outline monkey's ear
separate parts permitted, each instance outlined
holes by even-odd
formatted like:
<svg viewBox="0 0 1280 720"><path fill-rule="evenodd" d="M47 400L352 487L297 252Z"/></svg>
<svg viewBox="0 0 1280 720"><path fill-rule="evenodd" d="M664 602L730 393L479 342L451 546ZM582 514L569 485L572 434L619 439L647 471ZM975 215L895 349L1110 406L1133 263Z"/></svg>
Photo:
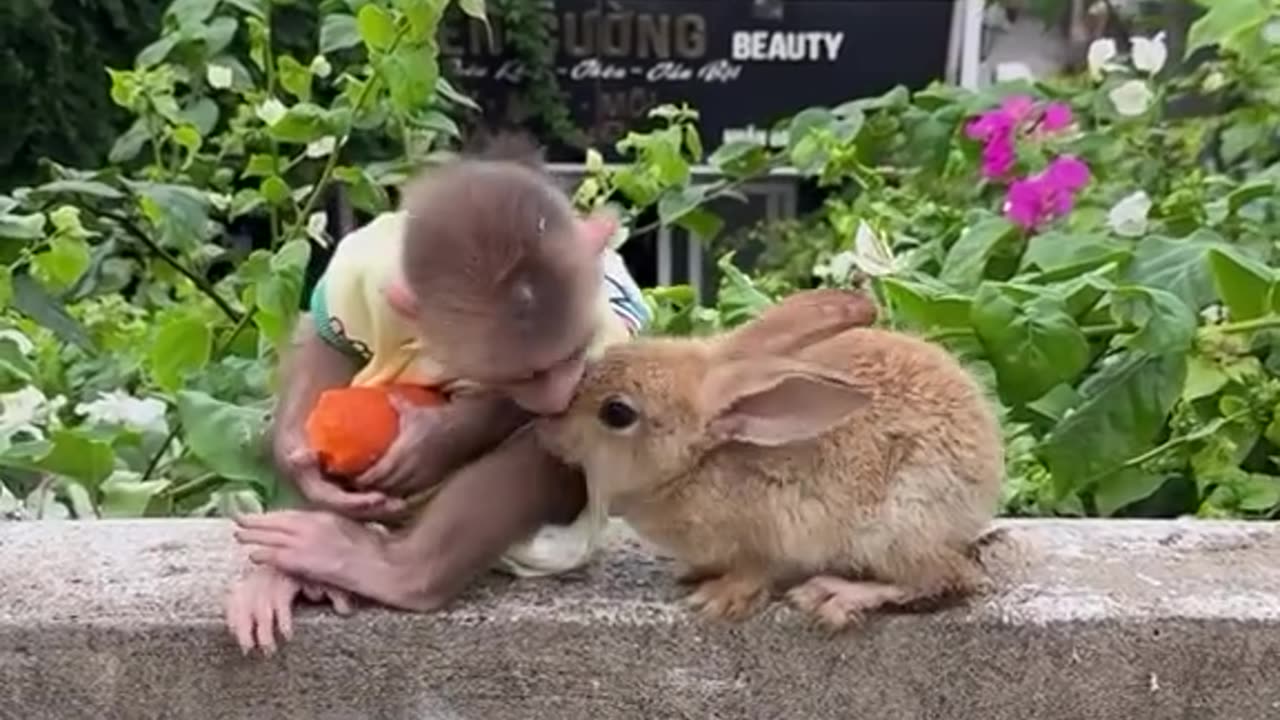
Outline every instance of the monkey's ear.
<svg viewBox="0 0 1280 720"><path fill-rule="evenodd" d="M416 298L403 281L397 280L388 285L385 291L386 298L391 306L398 314L407 319L417 318L418 310Z"/></svg>
<svg viewBox="0 0 1280 720"><path fill-rule="evenodd" d="M593 254L597 254L603 251L609 240L618 229L618 219L606 211L598 211L578 221L578 231L580 240L589 247Z"/></svg>

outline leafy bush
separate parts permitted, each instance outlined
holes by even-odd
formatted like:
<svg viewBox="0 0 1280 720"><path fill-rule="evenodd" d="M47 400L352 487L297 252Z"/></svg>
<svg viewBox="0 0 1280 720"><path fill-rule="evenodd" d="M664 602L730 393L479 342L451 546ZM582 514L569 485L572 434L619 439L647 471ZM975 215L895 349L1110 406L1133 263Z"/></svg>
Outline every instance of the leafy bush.
<svg viewBox="0 0 1280 720"><path fill-rule="evenodd" d="M1280 217L1276 24L1262 3L1215 3L1191 30L1189 46L1219 45L1220 57L1177 79L1157 79L1166 58L1160 41L1143 37L1124 58L1103 42L1090 52L1093 71L1085 76L974 93L940 86L807 110L790 119L785 149L735 142L706 153L692 108L658 107L651 131L630 134L619 146L632 162L608 168L594 151L574 200L583 209L614 204L630 225L648 212L711 239L722 225L705 204L774 168L789 165L831 191L821 212L786 226L753 277L721 256L722 287L713 307L698 306L688 286L650 290L658 333L701 334L744 322L785 292L814 285L864 285L881 300L887 324L944 342L969 364L998 401L1008 440L1007 513L1272 516L1280 505L1280 352L1280 277L1275 269ZM317 198L326 183L343 182L367 211L386 207L387 187L445 146L456 128L448 116L468 103L431 71L442 0L325 2L316 57L285 55L271 39L272 17L258 0L178 0L166 15L166 36L146 51L137 71L114 73L113 97L138 117L115 147L116 167L94 173L59 168L55 180L0 201L0 235L11 240L0 280L8 327L0 332L0 439L0 509L27 514L204 514L289 501L254 448L266 417L275 359L296 314L309 247L328 242ZM270 246L238 259L231 275L213 280L211 263L232 253L215 241L224 227L242 217L257 217L269 227ZM1229 110L1207 117L1175 117L1165 109L1188 96L1206 98ZM693 184L690 166L705 161L722 170L723 180Z"/></svg>

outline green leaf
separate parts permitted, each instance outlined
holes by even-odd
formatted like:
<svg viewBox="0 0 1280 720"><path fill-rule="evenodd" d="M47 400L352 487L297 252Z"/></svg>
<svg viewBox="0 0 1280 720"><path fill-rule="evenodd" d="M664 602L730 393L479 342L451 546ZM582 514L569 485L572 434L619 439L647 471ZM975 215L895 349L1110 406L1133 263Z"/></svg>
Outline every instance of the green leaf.
<svg viewBox="0 0 1280 720"><path fill-rule="evenodd" d="M222 0L228 4L236 7L254 17L260 20L267 20L267 9L269 0Z"/></svg>
<svg viewBox="0 0 1280 720"><path fill-rule="evenodd" d="M1113 262L1118 263L1126 261L1133 254L1127 248L1105 236L1071 234L1051 231L1038 234L1030 239L1022 259L1021 269L1025 271L1035 267L1044 272L1043 279L1059 280L1075 276Z"/></svg>
<svg viewBox="0 0 1280 720"><path fill-rule="evenodd" d="M110 474L114 466L115 455L109 443L93 438L78 430L56 430L49 435L53 445L48 454L34 464L38 467L47 472L71 478L84 483L91 492Z"/></svg>
<svg viewBox="0 0 1280 720"><path fill-rule="evenodd" d="M1216 44L1227 44L1234 38L1247 32L1257 30L1272 16L1266 0L1215 0L1208 7L1207 12L1191 25L1188 34L1186 46L1186 57L1190 55L1200 48Z"/></svg>
<svg viewBox="0 0 1280 720"><path fill-rule="evenodd" d="M232 42L240 24L232 17L218 17L202 29L199 35L205 46L204 53L206 58L213 57L224 51Z"/></svg>
<svg viewBox="0 0 1280 720"><path fill-rule="evenodd" d="M1159 237L1148 237L1138 244L1133 260L1124 273L1124 279L1132 284L1161 288L1176 295L1196 311L1215 301L1216 294L1206 257L1209 251L1224 246L1219 237L1212 233L1201 231L1185 239L1177 240Z"/></svg>
<svg viewBox="0 0 1280 720"><path fill-rule="evenodd" d="M339 167L334 170L334 177L348 186L350 202L357 208L371 214L376 214L386 211L390 206L390 200L384 188L372 180L364 170L356 167Z"/></svg>
<svg viewBox="0 0 1280 720"><path fill-rule="evenodd" d="M103 182L92 180L72 180L68 179L49 182L32 190L32 196L54 196L65 194L85 195L110 200L118 200L123 198L124 194L115 188Z"/></svg>
<svg viewBox="0 0 1280 720"><path fill-rule="evenodd" d="M386 82L393 106L401 113L412 115L428 105L432 97L439 71L434 57L421 49L408 46L399 46L394 52L383 57L378 67Z"/></svg>
<svg viewBox="0 0 1280 720"><path fill-rule="evenodd" d="M1228 375L1211 359L1198 354L1193 354L1188 357L1187 374L1186 381L1181 396L1182 401L1189 402L1216 394L1230 381Z"/></svg>
<svg viewBox="0 0 1280 720"><path fill-rule="evenodd" d="M40 213L25 215L9 214L0 214L0 238L6 238L20 240L38 240L44 237L46 219L44 215Z"/></svg>
<svg viewBox="0 0 1280 720"><path fill-rule="evenodd" d="M1121 346L1158 355L1171 352L1187 352L1190 348L1195 335L1197 320L1195 313L1175 295L1160 289L1131 286L1123 286L1112 291L1111 302L1112 315L1118 322L1138 329L1120 342Z"/></svg>
<svg viewBox="0 0 1280 720"><path fill-rule="evenodd" d="M266 338L277 348L285 344L291 334L295 320L298 314L304 274L310 253L310 244L305 240L294 240L285 244L270 260L268 273L255 287L256 306L258 310L253 319Z"/></svg>
<svg viewBox="0 0 1280 720"><path fill-rule="evenodd" d="M148 362L151 374L160 387L172 393L182 386L186 374L202 370L209 362L212 350L213 335L209 324L196 317L186 316L176 316L161 324L148 350Z"/></svg>
<svg viewBox="0 0 1280 720"><path fill-rule="evenodd" d="M1274 270L1233 247L1225 246L1209 250L1209 262L1217 292L1228 309L1232 320L1245 320L1260 317L1270 312L1270 295L1277 279Z"/></svg>
<svg viewBox="0 0 1280 720"><path fill-rule="evenodd" d="M438 110L429 110L424 113L417 113L411 116L411 123L418 127L434 131L455 139L462 137L462 131L454 120Z"/></svg>
<svg viewBox="0 0 1280 720"><path fill-rule="evenodd" d="M759 290L751 279L733 264L733 252L722 255L717 265L722 277L718 300L723 322L726 327L734 327L755 317L763 310L774 303L773 299Z"/></svg>
<svg viewBox="0 0 1280 720"><path fill-rule="evenodd" d="M210 470L229 480L251 483L261 488L268 489L275 485L275 475L267 461L264 441L268 413L223 402L201 392L183 391L177 395L178 414L186 433L188 447Z"/></svg>
<svg viewBox="0 0 1280 720"><path fill-rule="evenodd" d="M188 152L188 158L198 152L202 144L202 139L200 133L194 125L188 124L184 124L173 128L173 141Z"/></svg>
<svg viewBox="0 0 1280 720"><path fill-rule="evenodd" d="M30 359L25 356L16 342L9 338L0 338L0 374L10 379L18 380L24 384L31 384L36 378L37 369Z"/></svg>
<svg viewBox="0 0 1280 720"><path fill-rule="evenodd" d="M487 23L486 6L485 0L458 0L459 7L468 16Z"/></svg>
<svg viewBox="0 0 1280 720"><path fill-rule="evenodd" d="M51 239L48 250L38 253L33 257L32 262L38 279L59 291L67 289L75 283L90 265L90 252L86 241L82 238L59 234Z"/></svg>
<svg viewBox="0 0 1280 720"><path fill-rule="evenodd" d="M1046 294L1031 294L1007 285L984 283L975 296L971 312L971 321L997 375L1001 396L1012 403L1024 403L1038 398L1058 384L1071 382L1088 366L1090 355L1088 342L1059 297Z"/></svg>
<svg viewBox="0 0 1280 720"><path fill-rule="evenodd" d="M1185 354L1153 356L1138 352L1126 352L1110 359L1079 388L1084 401L1048 434L1039 451L1053 476L1059 498L1084 489L1113 475L1120 475L1108 493L1108 505L1122 508L1125 494L1136 500L1143 491L1154 492L1153 483L1120 472L1124 463L1151 447L1181 391L1186 377ZM1121 493L1127 483L1132 492Z"/></svg>
<svg viewBox="0 0 1280 720"><path fill-rule="evenodd" d="M203 243L210 232L211 224L208 214L209 200L204 194L194 188L180 185L149 183L135 184L135 189L141 194L140 205L144 215L160 232L164 244L188 250L193 249Z"/></svg>
<svg viewBox="0 0 1280 720"><path fill-rule="evenodd" d="M255 154L251 156L242 177L268 177L274 175L276 171L277 162L275 156L264 154Z"/></svg>
<svg viewBox="0 0 1280 720"><path fill-rule="evenodd" d="M757 174L765 170L768 165L768 152L764 146L758 143L744 140L736 140L723 144L709 156L708 162L729 177L739 179Z"/></svg>
<svg viewBox="0 0 1280 720"><path fill-rule="evenodd" d="M108 161L113 164L123 164L135 159L143 147L151 138L150 130L142 117L132 124L128 130L117 138L109 152Z"/></svg>
<svg viewBox="0 0 1280 720"><path fill-rule="evenodd" d="M438 77L436 84L436 92L445 100L449 102L469 109L476 112L480 112L481 108L475 101L458 90L444 77Z"/></svg>
<svg viewBox="0 0 1280 720"><path fill-rule="evenodd" d="M154 499L169 487L171 483L166 480L153 480L142 482L140 473L127 471L117 471L103 482L100 489L101 493L100 509L102 518L134 518L145 517L147 509Z"/></svg>
<svg viewBox="0 0 1280 720"><path fill-rule="evenodd" d="M94 353L95 349L91 338L82 326L67 313L61 302L49 294L39 282L27 274L12 275L13 304L15 308L38 324L54 333L60 340L74 344L89 353Z"/></svg>
<svg viewBox="0 0 1280 720"><path fill-rule="evenodd" d="M1233 215L1246 205L1253 201L1271 196L1276 192L1276 183L1271 180L1266 180L1247 184L1236 189L1227 196L1227 203L1230 211Z"/></svg>
<svg viewBox="0 0 1280 720"><path fill-rule="evenodd" d="M355 17L345 14L331 14L324 17L321 29L319 45L319 49L322 54L326 54L350 48L360 44L361 38Z"/></svg>
<svg viewBox="0 0 1280 720"><path fill-rule="evenodd" d="M206 21L211 15L221 0L175 0L169 6L165 14L168 18L173 18L180 27L188 27Z"/></svg>
<svg viewBox="0 0 1280 720"><path fill-rule="evenodd" d="M1248 475L1236 489L1239 497L1239 509L1249 512L1266 512L1280 504L1280 478L1266 475L1253 473Z"/></svg>
<svg viewBox="0 0 1280 720"><path fill-rule="evenodd" d="M270 133L277 141L302 144L309 143L324 136L333 134L329 115L323 108L308 102L301 102L288 108L284 116L268 129Z"/></svg>
<svg viewBox="0 0 1280 720"><path fill-rule="evenodd" d="M970 298L939 288L894 277L879 278L895 327L905 326L921 331L944 329L970 328L971 302Z"/></svg>
<svg viewBox="0 0 1280 720"><path fill-rule="evenodd" d="M686 229L700 240L707 241L715 238L724 227L724 221L716 214L705 208L696 208L681 216L675 223Z"/></svg>
<svg viewBox="0 0 1280 720"><path fill-rule="evenodd" d="M706 188L702 186L685 186L669 189L660 198L658 204L659 221L664 225L672 224L695 209L706 199Z"/></svg>
<svg viewBox="0 0 1280 720"><path fill-rule="evenodd" d="M278 175L273 175L264 179L261 184L259 190L264 199L271 205L280 206L288 202L290 198L290 189L288 184Z"/></svg>
<svg viewBox="0 0 1280 720"><path fill-rule="evenodd" d="M302 102L310 101L312 88L312 75L309 68L303 65L289 55L282 55L277 60L277 76L281 87Z"/></svg>
<svg viewBox="0 0 1280 720"><path fill-rule="evenodd" d="M164 62L180 41L180 37L176 35L165 35L143 48L135 58L135 65L140 68L150 68Z"/></svg>
<svg viewBox="0 0 1280 720"><path fill-rule="evenodd" d="M967 228L949 250L943 263L940 279L949 284L963 290L973 289L982 281L988 260L999 246L1015 238L1019 229L1002 217L988 217Z"/></svg>
<svg viewBox="0 0 1280 720"><path fill-rule="evenodd" d="M385 51L395 42L396 30L394 20L387 12L375 4L371 3L362 7L356 17L357 28L361 39L370 50Z"/></svg>

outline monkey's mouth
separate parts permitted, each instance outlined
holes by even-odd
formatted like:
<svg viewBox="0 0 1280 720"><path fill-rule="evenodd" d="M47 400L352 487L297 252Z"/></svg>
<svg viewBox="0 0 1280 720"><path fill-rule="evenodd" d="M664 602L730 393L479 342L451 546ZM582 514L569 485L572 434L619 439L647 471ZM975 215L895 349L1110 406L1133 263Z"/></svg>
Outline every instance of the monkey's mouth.
<svg viewBox="0 0 1280 720"><path fill-rule="evenodd" d="M578 460L569 449L571 444L566 436L566 422L559 416L542 416L533 421L533 428L540 444L549 452L567 464L577 465Z"/></svg>

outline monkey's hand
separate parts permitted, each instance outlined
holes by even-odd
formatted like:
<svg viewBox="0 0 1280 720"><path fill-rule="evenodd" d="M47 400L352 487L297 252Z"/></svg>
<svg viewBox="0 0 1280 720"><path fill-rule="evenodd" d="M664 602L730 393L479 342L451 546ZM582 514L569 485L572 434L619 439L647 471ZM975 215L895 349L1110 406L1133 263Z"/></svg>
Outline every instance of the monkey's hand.
<svg viewBox="0 0 1280 720"><path fill-rule="evenodd" d="M338 589L300 580L271 566L255 566L235 581L226 600L225 617L228 628L236 639L243 653L247 654L256 647L268 657L275 652L277 629L282 640L291 640L293 629L293 603L300 593L313 602L329 601L340 615L349 615L353 608L350 595Z"/></svg>
<svg viewBox="0 0 1280 720"><path fill-rule="evenodd" d="M284 433L273 448L278 469L289 478L304 498L317 508L333 511L349 517L361 519L375 519L388 517L402 511L405 505L404 500L379 491L368 490L351 492L332 481L323 473L316 453L312 451L300 433Z"/></svg>
<svg viewBox="0 0 1280 720"><path fill-rule="evenodd" d="M354 487L363 491L371 491L393 497L405 497L437 485L457 469L499 444L525 421L525 414L508 401L491 394L457 395L447 404L435 406L417 406L393 395L392 400L400 416L400 427L397 437L378 462L354 480Z"/></svg>

